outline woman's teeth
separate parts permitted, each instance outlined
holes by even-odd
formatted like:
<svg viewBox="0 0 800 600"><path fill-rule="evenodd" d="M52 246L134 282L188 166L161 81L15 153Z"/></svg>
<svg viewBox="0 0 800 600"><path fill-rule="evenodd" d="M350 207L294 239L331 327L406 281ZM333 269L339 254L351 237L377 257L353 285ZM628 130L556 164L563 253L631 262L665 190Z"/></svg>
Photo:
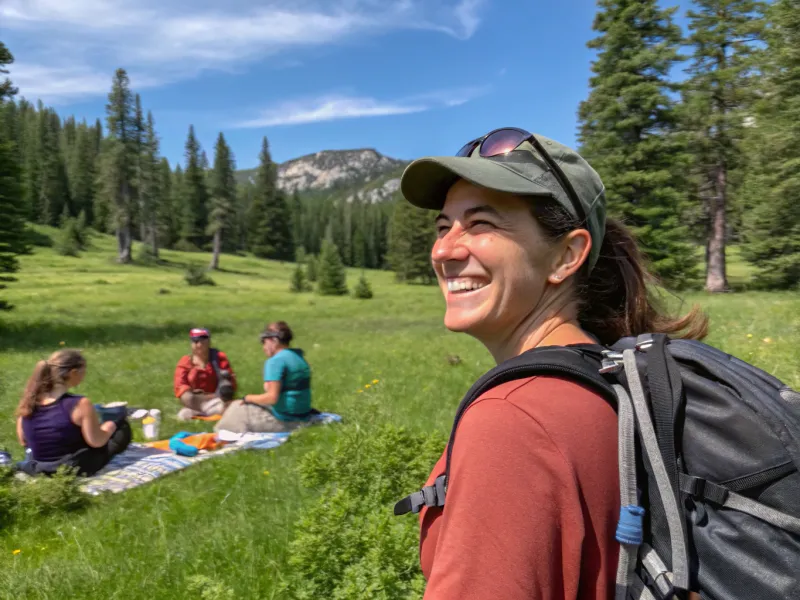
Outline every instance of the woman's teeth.
<svg viewBox="0 0 800 600"><path fill-rule="evenodd" d="M479 289L485 286L487 283L472 279L456 279L447 281L447 287L449 292L470 291Z"/></svg>

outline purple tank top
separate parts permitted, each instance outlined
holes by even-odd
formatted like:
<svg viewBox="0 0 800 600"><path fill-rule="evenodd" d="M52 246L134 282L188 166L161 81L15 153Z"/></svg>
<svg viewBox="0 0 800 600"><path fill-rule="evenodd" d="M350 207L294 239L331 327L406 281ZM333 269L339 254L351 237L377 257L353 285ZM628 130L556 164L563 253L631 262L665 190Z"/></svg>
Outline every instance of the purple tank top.
<svg viewBox="0 0 800 600"><path fill-rule="evenodd" d="M22 418L23 431L26 443L31 450L33 459L44 462L55 461L80 449L87 447L80 428L71 421L71 414L82 396L70 394L64 394L56 401L48 405L38 405L32 415Z"/></svg>

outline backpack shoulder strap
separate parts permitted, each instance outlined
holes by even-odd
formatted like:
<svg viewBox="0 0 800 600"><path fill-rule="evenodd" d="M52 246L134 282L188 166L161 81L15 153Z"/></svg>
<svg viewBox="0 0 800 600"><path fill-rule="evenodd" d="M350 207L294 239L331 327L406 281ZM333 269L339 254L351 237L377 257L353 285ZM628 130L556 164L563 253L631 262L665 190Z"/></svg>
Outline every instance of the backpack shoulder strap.
<svg viewBox="0 0 800 600"><path fill-rule="evenodd" d="M409 512L418 512L424 506L444 506L452 450L459 421L472 403L489 390L509 381L540 375L564 377L591 387L596 390L611 404L616 408L616 396L612 387L600 373L604 349L601 345L583 345L542 347L529 350L498 365L483 375L467 392L457 409L447 448L446 468L445 474L438 477L434 484L410 495L397 502L394 508L394 515L400 515Z"/></svg>

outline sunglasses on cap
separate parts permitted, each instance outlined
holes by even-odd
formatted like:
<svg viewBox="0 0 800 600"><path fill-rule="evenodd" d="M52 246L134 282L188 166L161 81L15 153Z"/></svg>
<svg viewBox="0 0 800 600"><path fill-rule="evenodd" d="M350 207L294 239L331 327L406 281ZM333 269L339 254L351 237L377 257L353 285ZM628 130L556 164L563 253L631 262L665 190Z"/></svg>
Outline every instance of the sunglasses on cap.
<svg viewBox="0 0 800 600"><path fill-rule="evenodd" d="M494 130L465 144L456 154L457 157L470 157L477 148L481 158L490 158L507 154L513 151L525 142L529 142L535 148L552 171L576 211L579 221L584 222L586 218L586 214L575 190L558 164L550 155L534 134L519 128L507 127Z"/></svg>
<svg viewBox="0 0 800 600"><path fill-rule="evenodd" d="M260 334L260 340L262 344L266 339L275 338L279 338L280 336L281 335L277 332L269 331Z"/></svg>

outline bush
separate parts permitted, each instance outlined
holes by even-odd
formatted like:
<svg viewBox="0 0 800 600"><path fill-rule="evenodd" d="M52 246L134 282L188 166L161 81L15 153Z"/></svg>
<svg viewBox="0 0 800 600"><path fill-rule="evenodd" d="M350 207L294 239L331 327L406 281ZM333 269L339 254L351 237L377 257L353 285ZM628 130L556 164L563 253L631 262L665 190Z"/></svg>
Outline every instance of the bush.
<svg viewBox="0 0 800 600"><path fill-rule="evenodd" d="M135 261L140 264L145 265L156 265L159 261L159 257L155 254L151 245L144 243L138 245Z"/></svg>
<svg viewBox="0 0 800 600"><path fill-rule="evenodd" d="M370 299L374 296L370 285L364 273L362 273L359 279L356 287L354 291L354 297L361 299Z"/></svg>
<svg viewBox="0 0 800 600"><path fill-rule="evenodd" d="M91 503L91 498L79 489L80 481L68 467L61 467L53 477L41 476L25 480L15 479L12 469L0 466L0 531L15 522L26 521L50 514L76 511L84 508Z"/></svg>
<svg viewBox="0 0 800 600"><path fill-rule="evenodd" d="M200 250L198 247L189 241L184 239L180 239L174 244L173 249L177 251L186 252L199 252Z"/></svg>
<svg viewBox="0 0 800 600"><path fill-rule="evenodd" d="M205 267L198 265L189 265L184 274L184 280L191 286L203 286L201 285L215 286L216 284L207 273Z"/></svg>
<svg viewBox="0 0 800 600"><path fill-rule="evenodd" d="M290 289L291 292L296 293L310 291L311 287L306 280L306 276L302 264L298 263L292 274Z"/></svg>
<svg viewBox="0 0 800 600"><path fill-rule="evenodd" d="M324 454L318 450L311 451L303 459L298 469L303 484L318 491L318 499L295 527L295 535L289 546L289 570L282 589L294 598L369 598L396 599L423 598L424 579L419 568L418 545L418 520L393 516L393 505L397 500L422 486L445 446L447 439L444 435L416 434L390 424L376 429L344 428L331 452Z"/></svg>
<svg viewBox="0 0 800 600"><path fill-rule="evenodd" d="M72 218L67 218L64 221L56 239L55 248L57 253L63 256L67 256L78 257L81 249L80 236L76 220Z"/></svg>

